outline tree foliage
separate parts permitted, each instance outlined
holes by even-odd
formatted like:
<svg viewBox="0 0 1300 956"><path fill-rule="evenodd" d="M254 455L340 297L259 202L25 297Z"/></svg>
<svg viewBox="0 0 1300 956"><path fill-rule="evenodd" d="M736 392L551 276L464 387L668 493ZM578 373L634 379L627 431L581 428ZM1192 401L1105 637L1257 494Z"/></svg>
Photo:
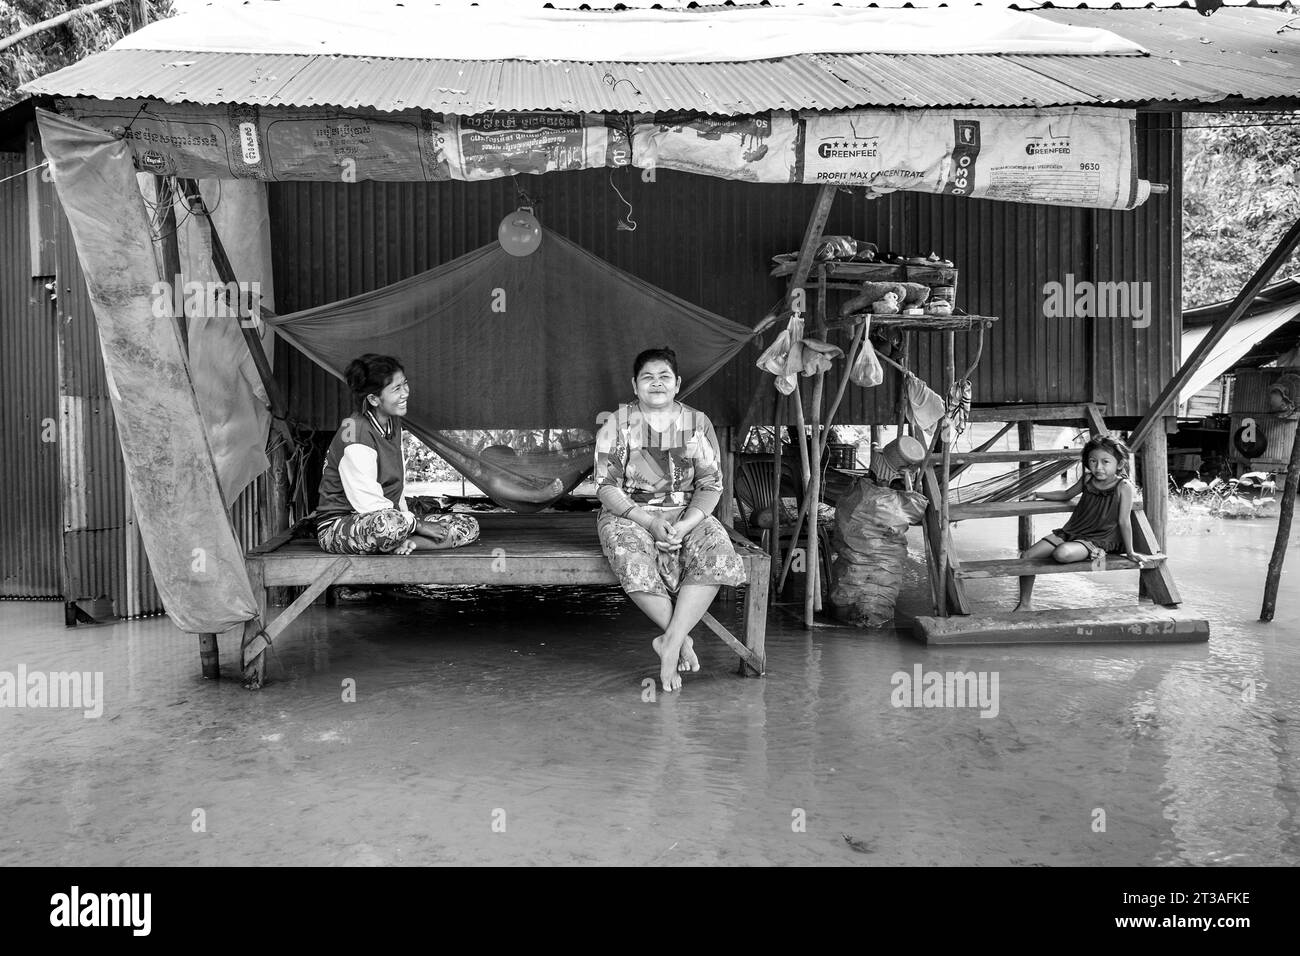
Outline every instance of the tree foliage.
<svg viewBox="0 0 1300 956"><path fill-rule="evenodd" d="M1268 113L1184 114L1185 128L1184 139L1183 254L1183 308L1227 300L1236 295L1289 227L1300 217L1300 112ZM1300 273L1300 253L1296 253L1276 272L1271 281Z"/></svg>
<svg viewBox="0 0 1300 956"><path fill-rule="evenodd" d="M134 0L127 0L114 6L88 14L78 14L65 23L38 33L0 52L0 109L9 106L21 98L17 91L22 84L76 62L90 55L107 49L132 30L131 10L138 5ZM67 0L0 0L0 38L10 36L25 28L90 3ZM144 0L149 22L173 15L172 0Z"/></svg>

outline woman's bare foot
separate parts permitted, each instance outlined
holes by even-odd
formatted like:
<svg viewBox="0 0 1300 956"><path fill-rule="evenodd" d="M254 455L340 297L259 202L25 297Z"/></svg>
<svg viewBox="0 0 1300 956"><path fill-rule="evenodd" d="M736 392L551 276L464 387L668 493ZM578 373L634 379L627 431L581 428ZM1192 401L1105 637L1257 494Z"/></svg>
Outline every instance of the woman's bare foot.
<svg viewBox="0 0 1300 956"><path fill-rule="evenodd" d="M398 555L407 555L416 550L417 546L414 537L407 537L392 553Z"/></svg>
<svg viewBox="0 0 1300 956"><path fill-rule="evenodd" d="M652 646L661 659L660 681L665 692L671 692L680 688L682 683L678 671L678 667L682 646L685 641L681 638L670 638L667 633L656 638L652 642Z"/></svg>
<svg viewBox="0 0 1300 956"><path fill-rule="evenodd" d="M1025 601L1021 601L1013 608L1013 612L1032 612L1034 609L1031 602Z"/></svg>
<svg viewBox="0 0 1300 956"><path fill-rule="evenodd" d="M700 663L693 649L693 639L688 635L684 640L680 655L680 660L678 666L678 671L682 673L693 672L698 672L700 669Z"/></svg>

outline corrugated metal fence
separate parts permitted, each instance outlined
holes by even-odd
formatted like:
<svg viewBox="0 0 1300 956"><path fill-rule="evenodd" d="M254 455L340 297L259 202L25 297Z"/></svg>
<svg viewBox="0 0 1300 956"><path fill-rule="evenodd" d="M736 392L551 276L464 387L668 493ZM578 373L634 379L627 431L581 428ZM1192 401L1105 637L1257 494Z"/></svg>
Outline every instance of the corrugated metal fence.
<svg viewBox="0 0 1300 956"><path fill-rule="evenodd" d="M32 277L28 230L28 176L19 175L26 167L23 153L0 153L0 195L0 544L0 598L55 598L61 594L61 572L58 421L57 332L55 310L44 285L49 279Z"/></svg>

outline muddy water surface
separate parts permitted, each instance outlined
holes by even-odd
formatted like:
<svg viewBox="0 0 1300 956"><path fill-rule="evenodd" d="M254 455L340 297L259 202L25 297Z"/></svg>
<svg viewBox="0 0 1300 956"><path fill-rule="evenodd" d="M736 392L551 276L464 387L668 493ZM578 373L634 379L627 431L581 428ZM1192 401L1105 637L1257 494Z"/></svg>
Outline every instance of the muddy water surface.
<svg viewBox="0 0 1300 956"><path fill-rule="evenodd" d="M732 653L706 633L696 635L704 668L678 693L644 701L642 680L656 673L649 630L619 592L606 589L457 590L370 607L311 608L281 640L264 690L246 692L235 678L236 637L222 638L223 682L202 681L195 640L162 619L67 630L58 603L0 603L0 671L103 671L105 703L98 720L72 710L0 709L0 864L709 864L1283 864L1299 863L1296 742L1290 737L1300 718L1300 549L1292 547L1276 624L1255 623L1274 522L1236 522L1175 516L1169 549L1184 598L1212 622L1209 645L928 649L899 634L824 627L806 633L789 613L772 611L765 679L739 679ZM997 673L999 714L982 719L977 708L894 708L892 675L922 670ZM1059 575L1039 582L1041 606L1133 603L1133 574ZM1002 554L1016 533L1010 520L958 531L967 553ZM1014 580L977 588L981 607L1009 606ZM925 613L927 585L913 573L904 607ZM355 702L344 702L345 681L355 681Z"/></svg>

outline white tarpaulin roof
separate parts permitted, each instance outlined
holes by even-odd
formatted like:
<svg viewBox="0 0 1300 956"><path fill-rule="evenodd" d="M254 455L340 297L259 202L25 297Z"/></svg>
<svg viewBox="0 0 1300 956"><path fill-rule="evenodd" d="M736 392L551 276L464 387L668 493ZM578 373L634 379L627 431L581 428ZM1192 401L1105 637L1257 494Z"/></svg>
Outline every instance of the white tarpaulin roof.
<svg viewBox="0 0 1300 956"><path fill-rule="evenodd" d="M1233 366L1251 347L1273 331L1300 314L1300 302L1276 308L1258 315L1238 320L1228 331L1180 393L1179 404L1185 403L1194 395ZM1185 362L1212 326L1206 325L1184 330L1181 339L1181 360Z"/></svg>
<svg viewBox="0 0 1300 956"><path fill-rule="evenodd" d="M112 49L275 54L315 54L412 59L662 62L739 62L815 53L954 54L1050 54L1063 55L1140 54L1143 48L1106 30L1063 25L1025 13L1003 9L859 9L843 7L764 7L675 10L580 11L545 9L533 3L409 5L373 0L280 0L276 2L217 3L151 24L121 40Z"/></svg>

